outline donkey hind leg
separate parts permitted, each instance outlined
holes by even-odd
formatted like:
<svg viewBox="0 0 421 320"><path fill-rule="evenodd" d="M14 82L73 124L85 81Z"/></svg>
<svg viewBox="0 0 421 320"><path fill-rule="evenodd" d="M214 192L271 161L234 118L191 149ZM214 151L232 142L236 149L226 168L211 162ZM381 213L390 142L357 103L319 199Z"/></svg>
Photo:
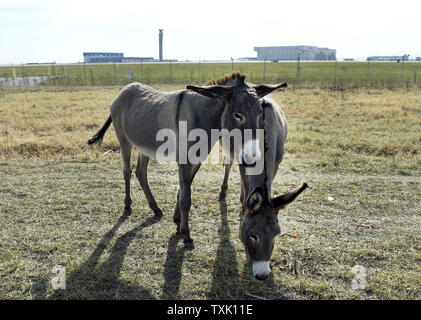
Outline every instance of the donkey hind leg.
<svg viewBox="0 0 421 320"><path fill-rule="evenodd" d="M221 190L219 196L219 201L222 202L226 200L226 195L228 187L228 183L230 170L232 165L232 163L230 160L229 164L225 164L225 161L224 164L224 170L225 168L224 178L223 182L221 186Z"/></svg>
<svg viewBox="0 0 421 320"><path fill-rule="evenodd" d="M185 248L190 250L194 249L193 239L190 237L190 233L188 221L189 217L189 213L191 206L191 185L195 176L201 164L195 165L185 164L187 165L179 165L179 173L180 187L177 196L177 201L176 208L174 214L174 221L177 225L177 231L183 235Z"/></svg>
<svg viewBox="0 0 421 320"><path fill-rule="evenodd" d="M158 206L151 191L149 187L147 175L147 169L149 161L150 158L144 155L140 154L139 154L137 166L136 171L136 175L138 179L143 191L150 208L154 213L156 218L161 218L162 216L162 211Z"/></svg>
<svg viewBox="0 0 421 320"><path fill-rule="evenodd" d="M124 214L129 216L132 212L131 205L132 202L130 194L130 185L131 175L132 171L130 167L131 152L132 146L128 140L124 139L120 139L121 155L122 153L123 163L123 172L125 183L125 198L124 203L125 205L124 210Z"/></svg>

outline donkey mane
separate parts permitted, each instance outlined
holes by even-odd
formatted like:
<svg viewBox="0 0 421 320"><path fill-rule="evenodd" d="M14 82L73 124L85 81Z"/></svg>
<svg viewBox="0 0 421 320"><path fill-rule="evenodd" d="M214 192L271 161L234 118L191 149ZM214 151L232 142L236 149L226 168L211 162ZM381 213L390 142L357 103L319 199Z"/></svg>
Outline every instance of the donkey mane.
<svg viewBox="0 0 421 320"><path fill-rule="evenodd" d="M245 80L246 75L239 73L241 72L234 72L230 75L225 74L222 78L216 80L212 80L208 81L205 85L227 85L236 86L243 85Z"/></svg>

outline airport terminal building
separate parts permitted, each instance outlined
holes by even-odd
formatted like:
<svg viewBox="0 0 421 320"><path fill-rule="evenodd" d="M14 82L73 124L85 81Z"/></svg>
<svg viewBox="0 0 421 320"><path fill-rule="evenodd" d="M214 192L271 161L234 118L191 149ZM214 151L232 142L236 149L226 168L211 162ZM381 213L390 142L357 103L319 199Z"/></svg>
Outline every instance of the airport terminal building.
<svg viewBox="0 0 421 320"><path fill-rule="evenodd" d="M124 53L101 52L83 52L84 60L84 62L89 63L111 63L109 62L121 63L123 60Z"/></svg>
<svg viewBox="0 0 421 320"><path fill-rule="evenodd" d="M124 57L124 53L104 52L83 52L84 60L85 63L131 63L150 62L154 61L154 57Z"/></svg>
<svg viewBox="0 0 421 320"><path fill-rule="evenodd" d="M299 58L301 60L328 61L336 60L336 50L327 48L321 48L313 46L273 46L271 47L254 47L254 49L257 53L257 60L281 61L296 60Z"/></svg>

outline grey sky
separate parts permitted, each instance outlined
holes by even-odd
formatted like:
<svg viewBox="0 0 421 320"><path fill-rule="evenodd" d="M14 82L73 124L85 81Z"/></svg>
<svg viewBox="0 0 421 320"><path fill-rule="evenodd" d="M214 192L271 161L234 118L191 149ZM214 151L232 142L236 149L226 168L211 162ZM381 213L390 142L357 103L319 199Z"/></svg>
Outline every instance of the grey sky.
<svg viewBox="0 0 421 320"><path fill-rule="evenodd" d="M123 0L110 2L81 0L57 1L0 0L0 64L39 61L74 62L83 60L82 51L101 51L124 52L125 56L147 56L158 57L158 28L164 28L164 58L183 60L223 59L256 56L253 46L300 45L312 45L336 49L338 59L351 58L363 59L371 55L394 55L411 54L411 58L421 55L421 1L368 1L332 1L328 0L310 1L216 1L139 1Z"/></svg>

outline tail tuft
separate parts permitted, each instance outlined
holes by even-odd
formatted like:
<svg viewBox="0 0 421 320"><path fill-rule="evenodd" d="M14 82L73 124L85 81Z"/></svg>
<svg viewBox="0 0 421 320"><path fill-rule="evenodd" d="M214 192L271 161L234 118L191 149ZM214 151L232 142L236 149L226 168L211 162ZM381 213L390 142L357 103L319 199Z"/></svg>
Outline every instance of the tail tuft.
<svg viewBox="0 0 421 320"><path fill-rule="evenodd" d="M89 139L88 138L87 144L89 145L101 143L106 132L112 121L111 114L98 132L93 136Z"/></svg>
<svg viewBox="0 0 421 320"><path fill-rule="evenodd" d="M96 134L93 136L89 139L88 138L87 144L90 145L97 144L101 144L103 139L103 137L101 137Z"/></svg>

